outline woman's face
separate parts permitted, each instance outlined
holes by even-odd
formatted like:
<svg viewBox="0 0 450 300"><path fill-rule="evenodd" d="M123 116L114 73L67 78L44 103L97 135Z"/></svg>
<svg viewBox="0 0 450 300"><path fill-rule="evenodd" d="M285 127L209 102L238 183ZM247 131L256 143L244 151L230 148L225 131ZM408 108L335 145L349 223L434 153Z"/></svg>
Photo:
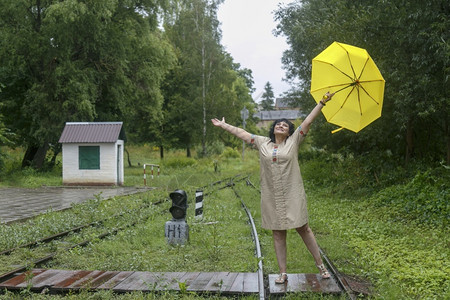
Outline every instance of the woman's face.
<svg viewBox="0 0 450 300"><path fill-rule="evenodd" d="M279 122L275 124L274 130L274 134L276 135L280 135L286 137L290 136L289 135L289 124L288 124L285 122Z"/></svg>

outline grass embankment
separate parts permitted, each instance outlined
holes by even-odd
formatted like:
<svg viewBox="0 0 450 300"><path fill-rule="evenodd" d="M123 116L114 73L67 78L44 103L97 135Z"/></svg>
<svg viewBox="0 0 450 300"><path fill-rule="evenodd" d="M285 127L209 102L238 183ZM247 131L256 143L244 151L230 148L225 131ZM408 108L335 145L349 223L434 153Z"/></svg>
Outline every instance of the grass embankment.
<svg viewBox="0 0 450 300"><path fill-rule="evenodd" d="M449 299L449 259L448 200L449 170L443 167L427 172L420 172L403 183L376 189L368 183L371 173L359 165L351 158L339 158L326 160L315 158L302 161L301 166L308 197L310 224L321 246L342 272L369 280L374 286L373 299ZM148 183L159 188L147 193L103 201L94 200L75 206L73 210L57 213L49 213L24 223L0 227L0 250L80 224L107 216L167 197L169 192L179 188L186 190L190 198L189 203L190 244L182 247L168 247L163 235L164 222L169 219L169 201L160 206L129 214L128 219L142 217L144 221L105 240L99 240L85 248L78 248L60 255L48 266L53 268L80 269L178 271L255 271L256 262L245 214L240 208L239 201L230 189L215 192L205 199L205 224L197 224L194 219L194 192L197 187L238 174L249 174L252 182L258 187L258 164L255 152L247 152L243 164L237 151L228 151L225 156L206 159L186 159L183 153L168 153L165 160L159 162L156 152L144 147L129 147L134 167L126 167L126 185L142 185L142 169L137 163L161 163L162 174ZM236 187L254 216L263 250L265 274L278 272L270 231L260 228L259 193L241 182ZM296 233L291 230L288 235L288 272L317 273L310 255ZM155 299L187 299L197 297L189 294L152 294L112 295L109 291L93 294L85 292L68 296L74 299ZM14 173L15 182L31 187L42 180L39 173L27 171L23 174ZM377 179L382 183L395 175L378 173ZM21 295L45 300L57 296L28 295ZM45 174L49 182L57 182L53 172ZM219 164L219 172L214 172L214 162ZM87 231L86 235L95 236L95 232ZM316 295L308 295L309 299L321 297ZM12 293L0 298L8 300ZM25 252L18 260L27 257ZM293 299L300 295L291 295Z"/></svg>

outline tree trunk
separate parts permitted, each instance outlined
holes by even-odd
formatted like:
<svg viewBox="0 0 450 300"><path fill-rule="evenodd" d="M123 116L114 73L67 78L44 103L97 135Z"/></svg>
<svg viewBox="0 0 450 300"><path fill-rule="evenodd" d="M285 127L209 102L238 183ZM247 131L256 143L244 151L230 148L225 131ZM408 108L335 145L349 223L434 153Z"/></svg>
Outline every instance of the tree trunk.
<svg viewBox="0 0 450 300"><path fill-rule="evenodd" d="M44 145L39 147L35 155L34 155L32 163L35 168L39 169L39 170L43 168L45 161L46 155L49 148L49 144L46 142Z"/></svg>
<svg viewBox="0 0 450 300"><path fill-rule="evenodd" d="M190 147L191 146L187 145L186 150L187 157L191 157L191 152Z"/></svg>
<svg viewBox="0 0 450 300"><path fill-rule="evenodd" d="M35 155L38 149L38 147L34 146L28 146L23 158L22 163L22 168L32 166L32 162Z"/></svg>
<svg viewBox="0 0 450 300"><path fill-rule="evenodd" d="M203 124L202 145L202 151L203 157L206 156L206 76L206 64L205 43L203 35L202 38L202 92Z"/></svg>
<svg viewBox="0 0 450 300"><path fill-rule="evenodd" d="M131 167L132 167L132 163L131 162L129 153L127 149L125 147L125 151L127 155L128 166Z"/></svg>
<svg viewBox="0 0 450 300"><path fill-rule="evenodd" d="M162 145L158 148L160 148L160 159L163 159L164 157L164 148Z"/></svg>
<svg viewBox="0 0 450 300"><path fill-rule="evenodd" d="M445 129L445 133L447 141L447 157L446 162L447 160L447 165L450 165L450 130L448 122L446 120Z"/></svg>
<svg viewBox="0 0 450 300"><path fill-rule="evenodd" d="M28 167L32 167L37 169L41 169L43 167L48 149L49 149L49 147L48 143L46 143L42 146L37 147L35 146L28 146L26 152L22 161L22 168Z"/></svg>

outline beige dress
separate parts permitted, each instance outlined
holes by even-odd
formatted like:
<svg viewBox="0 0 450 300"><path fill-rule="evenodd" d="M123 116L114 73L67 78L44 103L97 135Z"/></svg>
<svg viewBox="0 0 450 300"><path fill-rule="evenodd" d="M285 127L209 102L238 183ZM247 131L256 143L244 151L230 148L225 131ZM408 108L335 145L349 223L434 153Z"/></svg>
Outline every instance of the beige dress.
<svg viewBox="0 0 450 300"><path fill-rule="evenodd" d="M273 230L284 230L301 227L308 222L308 218L306 198L298 160L298 152L299 146L305 137L300 127L295 130L293 135L289 137L282 144L276 145L267 137L252 135L252 143L259 149L260 161L261 210L263 228Z"/></svg>

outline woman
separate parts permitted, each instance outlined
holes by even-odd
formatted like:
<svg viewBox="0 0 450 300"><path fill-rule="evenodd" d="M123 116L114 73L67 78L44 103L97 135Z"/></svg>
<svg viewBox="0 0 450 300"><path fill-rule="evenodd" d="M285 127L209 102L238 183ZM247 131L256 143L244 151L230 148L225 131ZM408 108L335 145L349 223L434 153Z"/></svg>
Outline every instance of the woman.
<svg viewBox="0 0 450 300"><path fill-rule="evenodd" d="M246 142L255 145L259 151L260 159L261 203L262 224L263 228L272 230L275 250L279 268L280 275L276 278L275 283L282 284L287 281L286 266L286 231L293 228L298 232L314 259L322 278L330 278L330 274L324 266L315 237L308 225L308 218L305 192L298 162L298 150L299 146L306 136L313 121L319 114L325 103L331 99L334 94L326 93L323 98L310 113L296 130L291 122L285 119L276 120L271 127L269 137L255 136L242 129L226 123L224 117L222 120L212 119L213 125L220 127Z"/></svg>

